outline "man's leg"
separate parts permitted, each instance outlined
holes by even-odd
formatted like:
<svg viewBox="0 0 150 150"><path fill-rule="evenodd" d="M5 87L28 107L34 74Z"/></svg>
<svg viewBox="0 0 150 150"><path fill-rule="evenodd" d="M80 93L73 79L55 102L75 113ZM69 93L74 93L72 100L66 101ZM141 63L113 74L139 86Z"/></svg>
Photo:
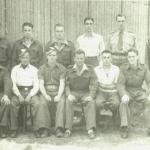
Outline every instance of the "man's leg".
<svg viewBox="0 0 150 150"><path fill-rule="evenodd" d="M58 137L62 137L63 136L64 122L64 106L65 102L65 98L64 94L61 98L61 100L55 105L57 105L56 110L55 126L56 130L56 136Z"/></svg>

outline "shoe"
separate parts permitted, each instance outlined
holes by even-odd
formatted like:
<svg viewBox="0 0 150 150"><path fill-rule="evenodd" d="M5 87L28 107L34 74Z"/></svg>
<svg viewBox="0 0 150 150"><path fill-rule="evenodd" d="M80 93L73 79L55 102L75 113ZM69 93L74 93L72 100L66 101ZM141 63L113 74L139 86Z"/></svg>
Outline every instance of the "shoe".
<svg viewBox="0 0 150 150"><path fill-rule="evenodd" d="M125 139L128 138L128 127L124 126L126 127L121 127L121 138Z"/></svg>
<svg viewBox="0 0 150 150"><path fill-rule="evenodd" d="M56 137L60 138L64 136L63 135L62 128L57 128L56 131Z"/></svg>
<svg viewBox="0 0 150 150"><path fill-rule="evenodd" d="M17 136L17 131L15 130L13 131L12 132L10 136L12 138L16 138Z"/></svg>
<svg viewBox="0 0 150 150"><path fill-rule="evenodd" d="M40 131L35 131L34 134L36 138L40 138L41 136L39 132Z"/></svg>
<svg viewBox="0 0 150 150"><path fill-rule="evenodd" d="M4 126L1 130L1 138L6 138L7 137L6 132L6 128Z"/></svg>
<svg viewBox="0 0 150 150"><path fill-rule="evenodd" d="M89 129L91 130L88 130L88 136L90 139L94 139L96 136L96 135L93 129Z"/></svg>
<svg viewBox="0 0 150 150"><path fill-rule="evenodd" d="M71 130L67 129L64 134L64 137L67 138L71 136Z"/></svg>
<svg viewBox="0 0 150 150"><path fill-rule="evenodd" d="M41 138L49 137L48 136L48 130L47 129L43 129L42 133L41 134Z"/></svg>

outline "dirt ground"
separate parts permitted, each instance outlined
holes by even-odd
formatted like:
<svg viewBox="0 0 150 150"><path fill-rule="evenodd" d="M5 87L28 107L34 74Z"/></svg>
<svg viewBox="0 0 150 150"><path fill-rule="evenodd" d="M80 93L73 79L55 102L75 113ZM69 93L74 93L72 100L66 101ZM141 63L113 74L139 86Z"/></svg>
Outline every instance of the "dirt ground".
<svg viewBox="0 0 150 150"><path fill-rule="evenodd" d="M6 138L8 139L1 139L0 142L0 150L50 150L48 149L59 150L88 150L92 149L95 150L145 150L150 150L150 137L147 136L146 131L144 128L139 128L135 127L137 128L131 128L130 130L130 134L128 139L121 139L120 136L119 129L113 128L107 128L105 129L99 128L97 132L97 137L93 140L88 139L87 135L83 127L79 129L77 127L72 134L73 135L69 138L57 138L53 135L47 138L41 139L37 139L32 135L34 134L30 133L20 134L18 138L14 139Z"/></svg>

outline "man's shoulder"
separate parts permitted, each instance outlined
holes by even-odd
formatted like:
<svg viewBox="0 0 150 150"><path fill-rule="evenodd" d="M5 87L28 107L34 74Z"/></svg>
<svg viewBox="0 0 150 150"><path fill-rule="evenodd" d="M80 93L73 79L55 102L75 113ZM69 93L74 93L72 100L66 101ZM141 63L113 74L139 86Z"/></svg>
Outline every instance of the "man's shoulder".
<svg viewBox="0 0 150 150"><path fill-rule="evenodd" d="M127 35L135 39L136 37L136 35L132 32L130 31L126 31Z"/></svg>
<svg viewBox="0 0 150 150"><path fill-rule="evenodd" d="M129 67L129 63L125 63L120 66L120 70L122 70L123 71L128 69Z"/></svg>
<svg viewBox="0 0 150 150"><path fill-rule="evenodd" d="M35 71L36 72L39 70L34 66L30 64L29 66L31 70Z"/></svg>

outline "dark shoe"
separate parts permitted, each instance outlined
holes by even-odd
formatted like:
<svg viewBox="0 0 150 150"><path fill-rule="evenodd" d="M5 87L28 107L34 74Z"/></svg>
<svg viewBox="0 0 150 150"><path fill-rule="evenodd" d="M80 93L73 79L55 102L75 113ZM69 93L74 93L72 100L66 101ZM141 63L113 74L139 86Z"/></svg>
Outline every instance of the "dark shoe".
<svg viewBox="0 0 150 150"><path fill-rule="evenodd" d="M121 127L121 138L125 139L128 138L128 127Z"/></svg>
<svg viewBox="0 0 150 150"><path fill-rule="evenodd" d="M17 136L17 131L12 131L11 135L9 136L12 138L16 138Z"/></svg>
<svg viewBox="0 0 150 150"><path fill-rule="evenodd" d="M65 132L64 137L67 138L71 136L71 130L67 129Z"/></svg>
<svg viewBox="0 0 150 150"><path fill-rule="evenodd" d="M61 128L57 128L56 131L56 137L60 138L63 137L63 133Z"/></svg>
<svg viewBox="0 0 150 150"><path fill-rule="evenodd" d="M96 135L93 129L89 129L91 130L88 130L88 136L90 139L94 139L96 136Z"/></svg>
<svg viewBox="0 0 150 150"><path fill-rule="evenodd" d="M39 132L40 131L35 131L34 134L36 138L40 138L41 136Z"/></svg>
<svg viewBox="0 0 150 150"><path fill-rule="evenodd" d="M44 129L41 134L41 138L43 138L48 137L49 133L48 135L48 130L46 129Z"/></svg>

